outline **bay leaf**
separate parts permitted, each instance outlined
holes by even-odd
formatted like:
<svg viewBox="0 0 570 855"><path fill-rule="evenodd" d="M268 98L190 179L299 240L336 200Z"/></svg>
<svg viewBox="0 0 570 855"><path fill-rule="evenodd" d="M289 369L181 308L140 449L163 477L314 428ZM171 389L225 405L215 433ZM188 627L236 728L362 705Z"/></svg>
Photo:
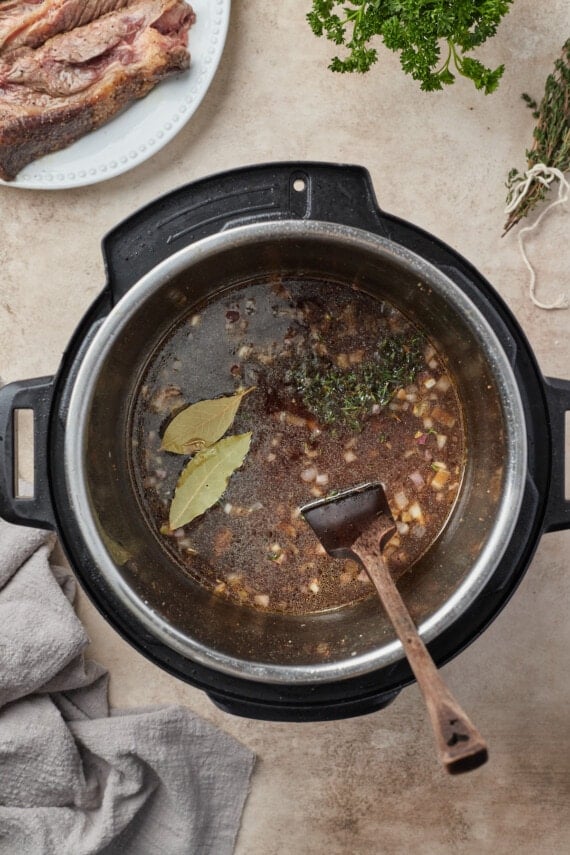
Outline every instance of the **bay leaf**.
<svg viewBox="0 0 570 855"><path fill-rule="evenodd" d="M243 397L256 387L250 387L233 395L209 400L200 401L187 407L175 416L168 426L162 440L162 450L183 454L192 454L212 445L223 436L233 422Z"/></svg>
<svg viewBox="0 0 570 855"><path fill-rule="evenodd" d="M169 520L170 529L174 530L189 523L217 502L224 492L231 476L242 464L249 450L252 433L231 436L220 440L208 448L197 453L187 464L180 475L170 509Z"/></svg>

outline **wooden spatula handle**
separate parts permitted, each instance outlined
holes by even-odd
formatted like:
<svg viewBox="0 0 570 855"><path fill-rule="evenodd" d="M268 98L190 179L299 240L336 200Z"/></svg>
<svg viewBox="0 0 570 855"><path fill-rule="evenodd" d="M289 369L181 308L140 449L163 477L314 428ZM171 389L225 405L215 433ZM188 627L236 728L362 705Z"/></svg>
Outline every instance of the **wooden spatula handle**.
<svg viewBox="0 0 570 855"><path fill-rule="evenodd" d="M381 535L380 527L372 526L351 547L364 566L376 588L386 611L403 646L408 660L424 698L435 737L440 760L448 772L455 774L471 770L485 763L489 756L485 741L445 684L417 630L415 625L382 557L379 544Z"/></svg>

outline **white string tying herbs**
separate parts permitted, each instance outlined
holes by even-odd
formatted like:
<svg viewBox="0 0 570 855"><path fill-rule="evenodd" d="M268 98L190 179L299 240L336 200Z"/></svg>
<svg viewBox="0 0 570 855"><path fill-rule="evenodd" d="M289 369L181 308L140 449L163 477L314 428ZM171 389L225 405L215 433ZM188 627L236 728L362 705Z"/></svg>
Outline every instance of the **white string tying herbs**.
<svg viewBox="0 0 570 855"><path fill-rule="evenodd" d="M531 188L532 184L536 181L548 188L555 179L559 181L558 198L552 202L545 208L532 225L522 228L518 233L518 244L524 263L529 271L530 277L529 293L532 301L537 307L549 310L567 308L569 304L566 295L562 295L553 303L547 304L538 300L535 293L536 287L536 274L528 258L524 244L524 236L538 227L543 218L556 207L564 204L568 201L570 194L570 185L561 170L539 163L526 171L517 184L512 188L510 201L505 209L505 213L509 214L516 210Z"/></svg>

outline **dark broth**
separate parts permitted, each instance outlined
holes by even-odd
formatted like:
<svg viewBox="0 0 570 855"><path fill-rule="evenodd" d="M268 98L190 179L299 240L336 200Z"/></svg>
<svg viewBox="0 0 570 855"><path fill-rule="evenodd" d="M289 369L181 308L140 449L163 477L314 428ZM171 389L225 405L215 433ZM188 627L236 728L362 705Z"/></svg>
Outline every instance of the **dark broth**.
<svg viewBox="0 0 570 855"><path fill-rule="evenodd" d="M150 526L179 568L221 596L269 611L305 613L341 607L371 594L371 583L356 563L328 558L311 530L300 516L299 507L320 496L367 481L380 480L384 485L399 529L384 553L395 577L412 567L441 531L457 495L464 467L465 448L459 399L442 356L411 322L392 306L345 286L307 281L246 285L197 308L170 334L146 369L133 413L133 471L137 494ZM250 450L241 469L234 473L221 500L198 518L175 532L168 531L168 512L178 477L188 458L160 450L162 434L173 415L191 403L234 393L238 388L256 386L255 391L245 396L228 435L253 431ZM378 342L388 335L416 341L421 336L421 365L413 381L395 390L387 405L370 407L365 417L323 425L306 407L295 381L300 367L316 362L350 372L378 356Z"/></svg>

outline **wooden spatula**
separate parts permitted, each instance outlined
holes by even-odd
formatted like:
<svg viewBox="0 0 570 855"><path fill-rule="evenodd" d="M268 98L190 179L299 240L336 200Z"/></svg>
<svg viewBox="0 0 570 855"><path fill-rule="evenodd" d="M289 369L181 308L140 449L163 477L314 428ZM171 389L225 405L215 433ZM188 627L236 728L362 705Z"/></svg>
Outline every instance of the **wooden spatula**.
<svg viewBox="0 0 570 855"><path fill-rule="evenodd" d="M456 774L474 769L486 762L488 755L486 743L445 684L420 636L382 556L383 548L396 530L383 487L378 482L359 486L304 506L300 511L328 553L334 557L351 558L360 562L374 584L386 612L402 644L409 663L424 697L434 734L440 760L449 773Z"/></svg>

